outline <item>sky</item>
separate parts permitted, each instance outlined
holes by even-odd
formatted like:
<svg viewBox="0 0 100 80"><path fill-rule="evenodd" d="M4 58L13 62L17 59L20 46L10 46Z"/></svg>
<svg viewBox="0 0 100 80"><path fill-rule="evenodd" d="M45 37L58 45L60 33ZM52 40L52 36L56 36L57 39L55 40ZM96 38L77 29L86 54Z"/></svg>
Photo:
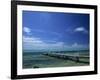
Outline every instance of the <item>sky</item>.
<svg viewBox="0 0 100 80"><path fill-rule="evenodd" d="M46 12L40 11L42 12L36 11L23 11L22 15L22 19L23 35L23 50L26 51L40 51L44 50L44 51L48 50L52 51L53 50L58 51L75 50L80 50L89 49L89 14L75 13L69 13L53 12Z"/></svg>

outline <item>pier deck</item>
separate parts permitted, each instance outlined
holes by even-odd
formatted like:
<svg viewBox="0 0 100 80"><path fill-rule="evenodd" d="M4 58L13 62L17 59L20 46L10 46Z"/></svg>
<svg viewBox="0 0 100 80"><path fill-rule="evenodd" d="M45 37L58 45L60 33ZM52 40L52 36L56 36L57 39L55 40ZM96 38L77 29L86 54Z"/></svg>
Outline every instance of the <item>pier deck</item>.
<svg viewBox="0 0 100 80"><path fill-rule="evenodd" d="M71 60L76 62L89 63L89 60L86 61L85 59L89 59L89 56L85 56L75 55L66 54L60 53L46 53L42 54L44 55L57 58L60 59ZM82 60L83 59L85 60Z"/></svg>

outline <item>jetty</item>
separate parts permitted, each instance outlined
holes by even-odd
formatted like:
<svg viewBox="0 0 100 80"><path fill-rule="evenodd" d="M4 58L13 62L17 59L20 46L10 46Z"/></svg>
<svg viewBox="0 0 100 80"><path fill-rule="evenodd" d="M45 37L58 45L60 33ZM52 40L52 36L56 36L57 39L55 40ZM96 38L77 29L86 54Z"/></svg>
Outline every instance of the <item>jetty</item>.
<svg viewBox="0 0 100 80"><path fill-rule="evenodd" d="M58 53L44 53L43 55L56 58L61 59L67 60L71 60L77 62L85 63L89 63L90 62L84 59L89 59L89 56L80 56L79 54L77 55L78 54L74 55L70 54ZM83 59L85 60L82 60Z"/></svg>

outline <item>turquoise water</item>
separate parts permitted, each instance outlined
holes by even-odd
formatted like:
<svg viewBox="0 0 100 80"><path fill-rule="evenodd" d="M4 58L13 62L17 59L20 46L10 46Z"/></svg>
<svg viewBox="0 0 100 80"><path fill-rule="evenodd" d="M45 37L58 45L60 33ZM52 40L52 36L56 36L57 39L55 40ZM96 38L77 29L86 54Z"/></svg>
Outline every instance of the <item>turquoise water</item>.
<svg viewBox="0 0 100 80"><path fill-rule="evenodd" d="M90 64L82 63L77 63L74 61L67 60L55 58L53 57L42 55L45 53L50 53L48 54L53 53L62 53L60 54L64 53L62 54L68 54L77 55L77 53L81 56L89 56L89 51L87 50L83 50L79 51L62 51L56 52L58 51L44 52L23 52L23 68L38 68L53 67L57 67L72 66L81 66L88 65ZM86 60L89 61L89 59Z"/></svg>

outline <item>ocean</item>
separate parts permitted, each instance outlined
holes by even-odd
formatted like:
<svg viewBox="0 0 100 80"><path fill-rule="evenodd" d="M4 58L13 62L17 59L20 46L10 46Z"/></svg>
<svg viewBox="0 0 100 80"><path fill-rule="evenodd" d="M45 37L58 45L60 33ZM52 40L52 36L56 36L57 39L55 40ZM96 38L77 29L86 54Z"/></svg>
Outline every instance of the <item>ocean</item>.
<svg viewBox="0 0 100 80"><path fill-rule="evenodd" d="M72 66L70 67L75 66L82 66L89 65L89 58L84 58L80 59L82 58L79 59L82 60L81 62L77 62L72 60L60 58L53 57L45 55L42 54L45 54L50 53L48 54L57 53L55 54L59 53L62 54L75 55L84 56L88 56L89 57L89 50L80 50L78 51L51 51L47 52L49 51L41 52L23 52L23 56L22 61L23 59L22 63L23 61L23 67L24 69L29 68L34 68L32 69L38 68L42 68L57 67L65 67ZM87 63L84 62L85 60L86 62Z"/></svg>

